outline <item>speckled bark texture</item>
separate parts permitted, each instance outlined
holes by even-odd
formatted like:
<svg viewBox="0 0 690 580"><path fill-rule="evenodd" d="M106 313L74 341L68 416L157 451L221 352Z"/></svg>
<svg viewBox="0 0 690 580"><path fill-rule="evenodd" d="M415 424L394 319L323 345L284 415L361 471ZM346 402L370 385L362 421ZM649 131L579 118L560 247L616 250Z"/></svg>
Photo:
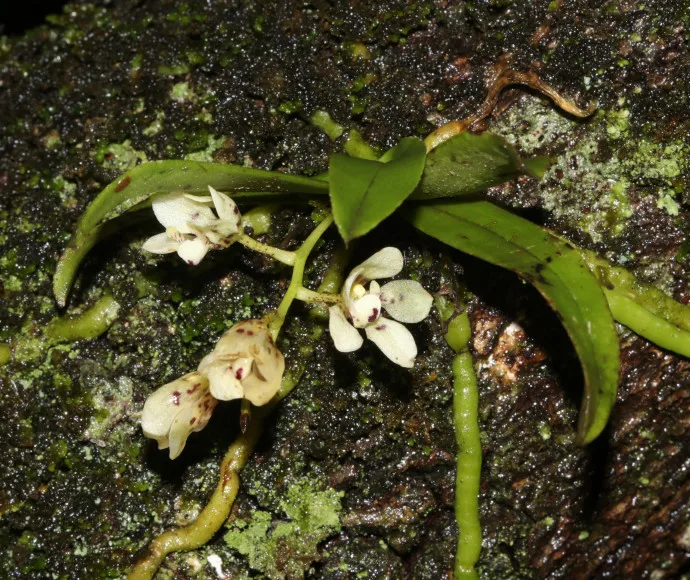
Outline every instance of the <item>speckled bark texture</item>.
<svg viewBox="0 0 690 580"><path fill-rule="evenodd" d="M534 72L583 106L597 100L600 110L586 123L564 116L539 95L511 88L485 126L515 144L522 154L552 154L555 162L542 181L526 178L489 191L491 199L623 265L688 304L690 164L690 5L686 0L614 1L405 1L361 2L106 0L68 4L64 13L22 37L0 38L0 340L15 344L14 359L0 370L0 576L4 578L120 578L155 534L193 519L214 486L221 455L237 433L238 404L221 404L207 429L191 437L181 458L172 462L139 432L138 414L152 390L194 368L224 330L240 319L262 315L279 302L287 271L237 247L214 253L193 270L173 256L155 258L140 251L141 242L159 228L154 220L130 225L95 249L81 270L66 311L78 312L110 293L120 305L115 323L100 338L64 344L42 335L42 327L59 313L49 289L55 264L81 211L105 185L128 168L146 160L180 158L211 160L313 175L325 170L329 153L342 149L306 120L321 109L383 150L405 136L425 136L435 125L466 116L480 105L496 63ZM484 542L479 568L482 578L675 578L690 573L690 365L621 329L623 367L619 396L610 427L585 450L573 443L582 381L576 356L557 318L534 291L511 275L440 246L393 219L358 247L352 263L384 245L399 245L407 258L403 277L415 276L432 292L452 300L470 290L484 457L480 503ZM453 518L454 441L451 418L451 352L442 339L444 328L436 315L413 328L421 352L412 372L393 366L370 345L352 356L336 353L325 333L294 393L280 405L242 476L242 490L226 527L206 548L167 558L159 578L224 577L437 579L451 576L456 529ZM264 240L291 249L313 228L308 207L281 208ZM296 308L279 343L288 360L302 356L314 325ZM332 233L319 249L307 279L317 282L338 242Z"/></svg>

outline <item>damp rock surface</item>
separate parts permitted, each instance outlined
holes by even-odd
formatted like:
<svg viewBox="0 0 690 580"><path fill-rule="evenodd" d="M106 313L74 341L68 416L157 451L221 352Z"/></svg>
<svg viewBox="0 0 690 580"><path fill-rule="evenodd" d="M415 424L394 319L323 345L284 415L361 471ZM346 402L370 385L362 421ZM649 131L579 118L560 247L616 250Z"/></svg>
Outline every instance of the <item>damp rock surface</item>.
<svg viewBox="0 0 690 580"><path fill-rule="evenodd" d="M137 417L149 392L196 367L223 331L239 320L261 316L279 303L288 271L238 248L212 253L193 270L176 258L144 255L139 246L160 227L153 219L133 224L95 248L80 270L66 310L76 315L110 296L118 305L114 322L98 338L66 342L45 335L45 325L60 313L51 294L51 275L79 215L102 188L123 172L148 159L195 159L315 175L326 170L329 154L343 147L307 121L314 111L325 111L381 150L477 110L497 65L532 71L583 107L595 101L599 108L589 121L573 120L535 92L509 88L484 126L515 144L521 154L550 154L555 161L541 182L526 177L489 191L490 199L626 267L682 302L689 303L690 63L688 56L690 8L685 0L617 1L358 2L106 0L74 3L23 35L0 37L0 341L15 344L14 359L0 369L0 576L10 578L121 578L155 534L194 519L215 485L220 458L237 433L237 404L219 405L207 429L191 437L182 456L172 462L140 433ZM678 577L690 562L690 414L690 365L620 328L623 366L617 404L607 431L585 450L573 442L582 381L575 353L558 321L535 291L508 273L446 249L393 220L363 242L352 263L372 249L397 244L405 253L404 277L415 277L431 291L453 300L469 290L475 362L479 380L483 461L480 505L484 542L478 569L482 578ZM413 328L421 352L412 372L393 366L370 345L354 355L338 354L324 334L296 391L280 405L242 476L241 491L226 528L203 549L168 557L158 577L215 577L221 573L233 578L441 578L449 575L457 535L453 518L454 460L450 359L438 315ZM309 209L297 206L278 210L263 240L290 249L313 228ZM312 338L312 329L297 308L279 343L289 361ZM307 279L316 283L337 245L333 234L319 250Z"/></svg>

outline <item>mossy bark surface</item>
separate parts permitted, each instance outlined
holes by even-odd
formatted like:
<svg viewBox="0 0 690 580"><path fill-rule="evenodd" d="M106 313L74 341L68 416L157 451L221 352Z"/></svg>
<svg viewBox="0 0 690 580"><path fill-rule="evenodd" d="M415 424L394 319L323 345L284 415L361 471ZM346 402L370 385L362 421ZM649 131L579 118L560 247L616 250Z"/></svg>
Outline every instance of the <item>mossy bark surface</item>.
<svg viewBox="0 0 690 580"><path fill-rule="evenodd" d="M601 108L587 123L566 117L535 93L509 89L485 127L516 144L522 154L552 154L555 163L541 182L527 177L488 192L495 201L626 267L684 303L689 303L690 97L690 4L685 0L594 2L527 1L326 3L103 0L68 4L64 12L22 37L0 39L0 341L21 345L0 372L0 576L14 578L102 578L122 576L154 535L192 519L214 487L220 458L237 433L238 404L221 404L207 429L191 437L182 457L172 462L141 435L137 414L153 389L195 368L225 329L240 319L260 316L278 304L289 271L239 247L212 253L194 270L176 258L144 255L140 243L160 228L154 220L133 225L95 248L78 276L66 312L79 313L109 295L119 304L115 322L100 337L60 343L43 331L59 313L51 294L51 275L79 215L101 189L126 169L146 160L180 158L217 161L312 175L326 170L329 153L342 150L344 136L334 142L306 120L319 109L381 149L473 112L480 104L497 63L536 73L582 106L596 100ZM577 357L558 321L538 295L516 278L417 235L393 218L355 251L352 264L384 245L399 245L407 258L404 272L450 303L470 290L483 452L480 504L484 544L479 566L481 578L674 577L690 563L690 410L690 364L621 329L623 372L611 426L585 450L574 444L581 384ZM219 563L228 577L411 578L437 580L450 572L455 548L451 351L443 340L444 324L434 315L413 329L421 353L412 372L392 366L370 344L354 355L337 354L325 334L299 386L279 407L247 468L227 528L202 550L168 557L159 577L215 577ZM292 250L313 226L307 208L296 206L278 210L262 240ZM311 323L296 308L279 343L289 361L312 339ZM319 250L307 278L316 283L338 243L333 234Z"/></svg>

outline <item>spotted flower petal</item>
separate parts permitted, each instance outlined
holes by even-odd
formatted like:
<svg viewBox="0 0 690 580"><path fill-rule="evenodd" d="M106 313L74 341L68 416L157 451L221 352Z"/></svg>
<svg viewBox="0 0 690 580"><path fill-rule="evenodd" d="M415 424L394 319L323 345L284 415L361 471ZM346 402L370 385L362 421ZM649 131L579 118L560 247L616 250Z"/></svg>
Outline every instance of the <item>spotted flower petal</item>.
<svg viewBox="0 0 690 580"><path fill-rule="evenodd" d="M267 404L279 391L285 366L283 356L275 345L266 325L262 320L248 320L235 325L223 335L212 352L202 359L197 371L186 375L158 389L147 400L144 406L141 423L145 435L158 441L160 449L170 448L171 460L180 455L191 432L201 430L208 422L211 414L218 401L244 398L256 405Z"/></svg>
<svg viewBox="0 0 690 580"><path fill-rule="evenodd" d="M381 287L380 292L380 300L383 307L393 318L401 322L410 323L418 323L428 316L433 302L433 297L422 286L419 282L408 280L397 280L388 283Z"/></svg>
<svg viewBox="0 0 690 580"><path fill-rule="evenodd" d="M215 190L212 186L208 186L214 206L220 220L226 221L229 223L234 223L236 228L238 227L241 220L239 209L233 200L228 196Z"/></svg>
<svg viewBox="0 0 690 580"><path fill-rule="evenodd" d="M353 325L357 328L363 328L369 324L375 322L378 318L381 312L382 305L379 297L373 294L366 294L366 295L352 302L350 306L350 314L352 318Z"/></svg>
<svg viewBox="0 0 690 580"><path fill-rule="evenodd" d="M213 359L207 366L200 366L200 369L204 372L209 381L210 391L214 398L225 401L243 398L243 389L241 381L237 377L233 365L234 360L225 358Z"/></svg>
<svg viewBox="0 0 690 580"><path fill-rule="evenodd" d="M241 221L241 215L234 201L226 195L217 191L209 186L211 196L199 196L176 192L161 195L154 199L152 208L159 222L166 227L166 232L150 238L142 248L153 253L168 253L177 251L181 258L191 265L197 265L210 249L227 247L233 243L235 234L239 232ZM209 206L209 202L213 203L218 216L215 215Z"/></svg>
<svg viewBox="0 0 690 580"><path fill-rule="evenodd" d="M154 392L146 401L142 414L141 423L144 434L148 437L157 440L159 449L170 448L170 458L174 459L181 453L189 434L203 429L208 422L217 402L210 394L208 386L208 381L200 372L193 372L165 385Z"/></svg>
<svg viewBox="0 0 690 580"><path fill-rule="evenodd" d="M407 328L403 325L396 321L388 319L380 319L377 323L370 325L365 328L365 332L368 338L374 342L385 355L393 362L405 368L412 368L414 365L414 360L417 354L417 348L413 337Z"/></svg>
<svg viewBox="0 0 690 580"><path fill-rule="evenodd" d="M275 345L266 325L262 320L248 320L234 326L223 335L212 353L203 359L198 370L207 374L210 382L211 393L218 399L226 400L244 398L256 405L262 405L268 402L280 389L284 367L284 357Z"/></svg>

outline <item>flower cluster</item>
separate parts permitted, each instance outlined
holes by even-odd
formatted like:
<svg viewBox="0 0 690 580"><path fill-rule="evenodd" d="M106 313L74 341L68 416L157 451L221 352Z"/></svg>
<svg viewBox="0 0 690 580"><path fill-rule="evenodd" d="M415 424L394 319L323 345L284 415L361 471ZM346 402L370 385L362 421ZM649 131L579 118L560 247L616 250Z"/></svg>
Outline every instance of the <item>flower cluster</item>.
<svg viewBox="0 0 690 580"><path fill-rule="evenodd" d="M179 192L174 192L158 196L152 203L152 207L158 221L166 228L165 232L149 238L143 245L143 249L152 253L163 254L175 252L190 265L198 265L209 249L229 247L233 240L233 236L239 232L241 217L238 207L230 197L209 186L210 196L196 196ZM209 201L213 203L217 217L208 205Z"/></svg>
<svg viewBox="0 0 690 580"><path fill-rule="evenodd" d="M329 307L329 329L337 349L342 352L350 352L360 348L364 342L358 330L363 328L367 338L373 341L389 359L400 366L412 368L417 352L416 344L410 332L399 322L412 323L420 322L428 315L432 305L433 298L418 282L411 280L396 280L381 286L375 280L397 275L403 269L403 256L400 250L394 247L385 247L352 270L345 281L341 294L342 303ZM383 310L395 320L381 316Z"/></svg>
<svg viewBox="0 0 690 580"><path fill-rule="evenodd" d="M157 440L159 449L169 448L170 459L174 459L180 455L190 434L201 430L206 426L218 401L243 398L258 406L268 403L279 390L285 365L283 355L275 345L264 320L251 319L236 324L223 335L211 353L202 359L197 370L159 388L147 400L144 406L141 423L145 436Z"/></svg>

